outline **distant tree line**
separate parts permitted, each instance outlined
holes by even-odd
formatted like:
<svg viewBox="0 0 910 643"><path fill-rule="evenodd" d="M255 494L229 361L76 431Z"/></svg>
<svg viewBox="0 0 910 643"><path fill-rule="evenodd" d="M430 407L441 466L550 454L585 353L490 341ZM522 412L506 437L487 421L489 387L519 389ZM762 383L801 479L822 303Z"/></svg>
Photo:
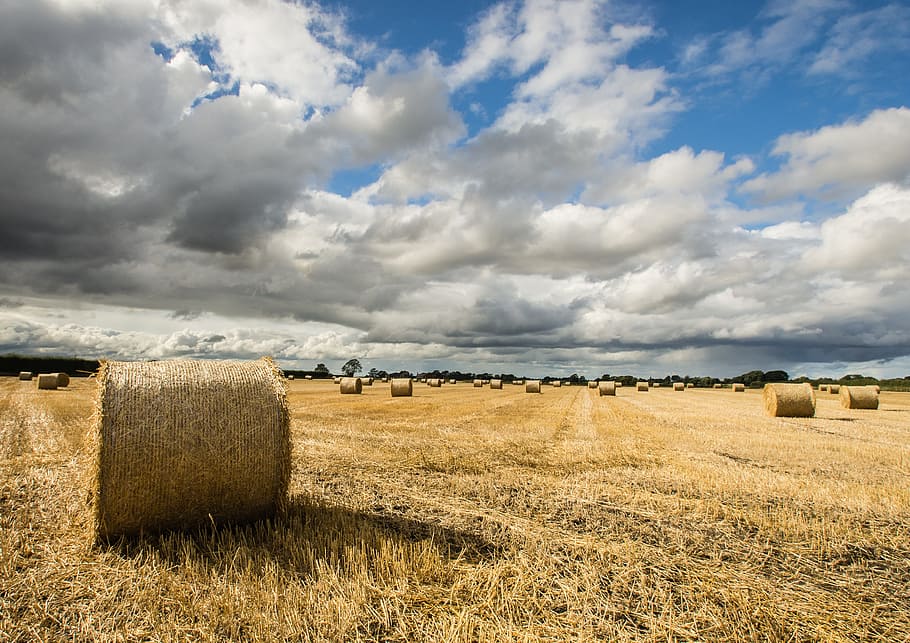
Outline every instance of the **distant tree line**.
<svg viewBox="0 0 910 643"><path fill-rule="evenodd" d="M2 355L0 359L0 375L16 375L23 371L29 371L35 373L64 372L73 377L85 377L97 371L100 364L99 360L90 360L73 357L47 356Z"/></svg>

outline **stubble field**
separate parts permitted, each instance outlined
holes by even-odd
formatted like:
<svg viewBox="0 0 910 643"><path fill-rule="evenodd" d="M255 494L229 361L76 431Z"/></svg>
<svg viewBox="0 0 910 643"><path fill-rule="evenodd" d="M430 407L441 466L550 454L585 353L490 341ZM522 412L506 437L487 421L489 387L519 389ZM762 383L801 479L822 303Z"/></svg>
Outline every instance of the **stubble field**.
<svg viewBox="0 0 910 643"><path fill-rule="evenodd" d="M624 640L910 641L910 394L883 393L879 411L845 410L834 395L819 394L817 418L775 419L764 416L759 391L653 390L644 394L623 388L614 399L583 387L543 388L543 395L526 394L523 387L505 385L502 391L462 384L433 389L417 384L413 398L390 398L387 384L365 388L362 396L341 396L330 382L292 381L290 391L294 468L289 509L273 520L240 527L151 536L100 547L88 537L83 436L90 423L95 380L75 379L67 390L37 391L33 383L0 377L0 642L44 640L205 641L251 640L510 641Z"/></svg>

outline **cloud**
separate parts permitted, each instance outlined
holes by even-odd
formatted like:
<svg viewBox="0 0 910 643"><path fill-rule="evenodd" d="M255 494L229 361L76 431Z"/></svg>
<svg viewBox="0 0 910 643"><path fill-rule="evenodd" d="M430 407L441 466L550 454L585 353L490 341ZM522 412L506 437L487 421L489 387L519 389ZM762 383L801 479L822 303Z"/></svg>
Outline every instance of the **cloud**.
<svg viewBox="0 0 910 643"><path fill-rule="evenodd" d="M768 199L781 199L801 195L808 195L838 199L884 182L905 182L910 176L910 108L902 107L874 111L862 120L824 127L814 132L802 132L784 135L777 139L773 149L773 155L785 157L786 161L778 171L761 175L744 183L742 189Z"/></svg>
<svg viewBox="0 0 910 643"><path fill-rule="evenodd" d="M884 6L838 18L831 30L830 36L825 44L815 56L808 70L809 74L849 74L859 75L865 72L860 69L860 65L875 56L880 59L910 50L910 8L900 4L889 4Z"/></svg>

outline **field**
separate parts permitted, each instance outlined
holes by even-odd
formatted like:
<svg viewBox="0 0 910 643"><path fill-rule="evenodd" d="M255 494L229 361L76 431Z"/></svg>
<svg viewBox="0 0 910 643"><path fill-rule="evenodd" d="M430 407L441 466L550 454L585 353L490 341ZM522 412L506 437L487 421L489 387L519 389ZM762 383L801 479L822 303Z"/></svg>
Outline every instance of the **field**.
<svg viewBox="0 0 910 643"><path fill-rule="evenodd" d="M775 419L764 416L759 391L655 390L641 394L625 387L612 399L584 387L544 388L541 396L507 384L502 391L462 384L433 389L416 384L414 398L390 398L387 384L365 388L362 396L341 396L331 383L294 380L290 385L294 463L290 508L276 519L247 526L154 536L100 547L89 542L82 439L90 420L95 380L75 379L67 390L37 391L33 383L0 377L0 641L354 640L413 641L764 640L811 641L910 641L910 394L884 392L879 411L844 410L834 395L820 394L816 419Z"/></svg>

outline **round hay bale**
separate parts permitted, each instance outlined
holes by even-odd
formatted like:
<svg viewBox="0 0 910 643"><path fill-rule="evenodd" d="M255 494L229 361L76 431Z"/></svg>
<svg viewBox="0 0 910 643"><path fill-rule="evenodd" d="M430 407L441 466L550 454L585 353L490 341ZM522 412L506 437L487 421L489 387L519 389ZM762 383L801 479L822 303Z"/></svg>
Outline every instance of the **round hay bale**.
<svg viewBox="0 0 910 643"><path fill-rule="evenodd" d="M541 393L541 382L538 380L528 380L525 385L526 393Z"/></svg>
<svg viewBox="0 0 910 643"><path fill-rule="evenodd" d="M814 417L816 408L816 399L815 392L809 383L794 384L770 383L765 385L763 392L763 401L766 412L773 417Z"/></svg>
<svg viewBox="0 0 910 643"><path fill-rule="evenodd" d="M420 378L419 381L421 383L425 383L427 380L427 378Z"/></svg>
<svg viewBox="0 0 910 643"><path fill-rule="evenodd" d="M474 379L473 382L473 386L476 387L482 387L483 385L483 381L479 379Z"/></svg>
<svg viewBox="0 0 910 643"><path fill-rule="evenodd" d="M825 384L823 384L819 386L819 391L822 392L827 392L829 389L829 385Z"/></svg>
<svg viewBox="0 0 910 643"><path fill-rule="evenodd" d="M562 382L560 381L552 381L551 384L555 387L560 387L562 386Z"/></svg>
<svg viewBox="0 0 910 643"><path fill-rule="evenodd" d="M392 397L412 396L413 392L413 381L409 378L392 378L390 386Z"/></svg>
<svg viewBox="0 0 910 643"><path fill-rule="evenodd" d="M598 385L598 390L599 396L616 396L616 382L612 381L601 381Z"/></svg>
<svg viewBox="0 0 910 643"><path fill-rule="evenodd" d="M285 384L279 369L268 358L254 361L199 361L109 362L102 365L99 379L91 446L94 463L91 482L95 539L174 529L186 529L214 523L241 523L269 516L286 503L291 464L290 422Z"/></svg>
<svg viewBox="0 0 910 643"><path fill-rule="evenodd" d="M23 371L19 373L18 379L22 381L29 381L33 379L34 375L32 372L24 371Z"/></svg>
<svg viewBox="0 0 910 643"><path fill-rule="evenodd" d="M44 390L56 390L58 386L57 374L39 374L37 377L37 388Z"/></svg>
<svg viewBox="0 0 910 643"><path fill-rule="evenodd" d="M719 389L723 388L723 385L719 383L715 383L713 386L714 389Z"/></svg>
<svg viewBox="0 0 910 643"><path fill-rule="evenodd" d="M457 382L457 380L453 378L454 379L449 379L449 384L456 384Z"/></svg>
<svg viewBox="0 0 910 643"><path fill-rule="evenodd" d="M438 378L431 378L427 380L427 385L430 387L441 387L442 385L442 380Z"/></svg>
<svg viewBox="0 0 910 643"><path fill-rule="evenodd" d="M54 373L57 379L57 386L61 388L68 386L70 382L70 378L68 374L64 372Z"/></svg>
<svg viewBox="0 0 910 643"><path fill-rule="evenodd" d="M492 379L490 382L490 388L493 389L502 389L502 380L500 379Z"/></svg>
<svg viewBox="0 0 910 643"><path fill-rule="evenodd" d="M830 385L828 391L829 389L829 393L835 395L839 394L840 389L840 385Z"/></svg>
<svg viewBox="0 0 910 643"><path fill-rule="evenodd" d="M311 375L305 375L305 379L308 380L313 380L313 376Z"/></svg>
<svg viewBox="0 0 910 643"><path fill-rule="evenodd" d="M340 382L340 393L345 394L362 394L363 383L362 379L358 377L343 377Z"/></svg>
<svg viewBox="0 0 910 643"><path fill-rule="evenodd" d="M294 380L295 378L296 377L292 374L288 374L290 375L287 375L287 379L290 380Z"/></svg>
<svg viewBox="0 0 910 643"><path fill-rule="evenodd" d="M690 389L695 387L694 383L690 382L686 384L686 388L690 388Z"/></svg>
<svg viewBox="0 0 910 643"><path fill-rule="evenodd" d="M656 382L651 385L652 388L660 388L661 386L661 384Z"/></svg>
<svg viewBox="0 0 910 643"><path fill-rule="evenodd" d="M590 389L596 389L598 386L598 382L596 381L589 381L586 386Z"/></svg>
<svg viewBox="0 0 910 643"><path fill-rule="evenodd" d="M623 382L617 381L615 383L616 388L622 388L623 384L621 383Z"/></svg>
<svg viewBox="0 0 910 643"><path fill-rule="evenodd" d="M365 386L372 386L375 380L371 377L366 377L364 378L360 378L362 381L362 385Z"/></svg>
<svg viewBox="0 0 910 643"><path fill-rule="evenodd" d="M874 410L879 408L879 395L874 386L841 386L839 393L842 406L848 409L867 409Z"/></svg>
<svg viewBox="0 0 910 643"><path fill-rule="evenodd" d="M389 378L387 377L383 377L380 379L381 383L387 383L389 382Z"/></svg>
<svg viewBox="0 0 910 643"><path fill-rule="evenodd" d="M650 389L649 388L648 382L644 382L640 381L636 383L636 391L641 392L646 392Z"/></svg>
<svg viewBox="0 0 910 643"><path fill-rule="evenodd" d="M682 382L676 382L674 383L673 384L673 390L676 391L685 391L685 384Z"/></svg>
<svg viewBox="0 0 910 643"><path fill-rule="evenodd" d="M745 387L744 383L734 383L733 382L732 387L733 392L743 392L745 391Z"/></svg>
<svg viewBox="0 0 910 643"><path fill-rule="evenodd" d="M342 378L340 377L334 377L333 379L333 383L337 385L341 383Z"/></svg>

